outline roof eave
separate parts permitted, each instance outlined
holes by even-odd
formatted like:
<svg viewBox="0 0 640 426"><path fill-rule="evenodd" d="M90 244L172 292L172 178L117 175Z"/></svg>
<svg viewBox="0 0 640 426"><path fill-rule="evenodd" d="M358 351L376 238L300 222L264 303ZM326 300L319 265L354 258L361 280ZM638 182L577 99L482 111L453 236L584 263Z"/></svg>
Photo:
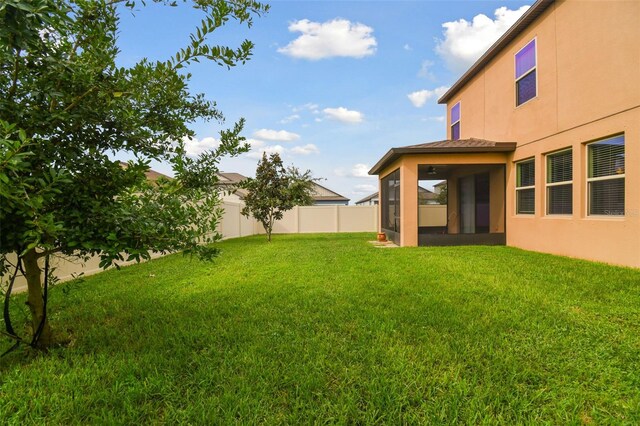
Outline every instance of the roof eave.
<svg viewBox="0 0 640 426"><path fill-rule="evenodd" d="M444 95L438 99L438 104L445 104L482 69L504 48L523 31L551 5L556 0L537 0L498 40L462 75Z"/></svg>
<svg viewBox="0 0 640 426"><path fill-rule="evenodd" d="M402 155L407 154L461 154L484 153L502 153L513 152L517 145L515 142L501 142L491 147L450 147L440 148L436 147L432 148L392 148L374 165L368 173L370 175L378 175L380 171Z"/></svg>

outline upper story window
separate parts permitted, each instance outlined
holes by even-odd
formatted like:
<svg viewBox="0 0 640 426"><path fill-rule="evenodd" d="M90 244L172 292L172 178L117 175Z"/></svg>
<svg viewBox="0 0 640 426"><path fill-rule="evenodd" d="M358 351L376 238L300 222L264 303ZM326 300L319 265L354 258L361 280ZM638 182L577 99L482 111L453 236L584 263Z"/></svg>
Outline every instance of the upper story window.
<svg viewBox="0 0 640 426"><path fill-rule="evenodd" d="M457 102L451 109L450 113L451 131L451 140L460 140L460 116L461 118L460 102Z"/></svg>
<svg viewBox="0 0 640 426"><path fill-rule="evenodd" d="M535 214L535 163L534 159L530 159L516 163L516 214Z"/></svg>
<svg viewBox="0 0 640 426"><path fill-rule="evenodd" d="M624 134L587 144L588 156L588 172L587 176L588 192L588 215L623 216L625 212L625 143Z"/></svg>
<svg viewBox="0 0 640 426"><path fill-rule="evenodd" d="M516 107L537 96L537 81L536 72L537 68L536 57L536 39L533 39L515 55L515 63Z"/></svg>

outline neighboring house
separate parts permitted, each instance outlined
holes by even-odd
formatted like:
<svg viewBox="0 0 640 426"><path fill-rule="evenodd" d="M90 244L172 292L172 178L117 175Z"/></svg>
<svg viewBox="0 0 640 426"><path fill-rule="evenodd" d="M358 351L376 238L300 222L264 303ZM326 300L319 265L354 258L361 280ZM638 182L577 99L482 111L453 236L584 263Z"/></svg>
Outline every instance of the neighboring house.
<svg viewBox="0 0 640 426"><path fill-rule="evenodd" d="M247 178L247 177L238 173L227 173L219 172L218 175L219 182L218 184L223 191L223 200L228 201L242 201L247 194L246 190L237 188L238 184ZM349 199L314 182L312 198L314 199L314 205L348 205Z"/></svg>
<svg viewBox="0 0 640 426"><path fill-rule="evenodd" d="M435 194L439 194L441 193L444 188L445 190L447 186L447 182L448 181L444 180L438 183L439 184L434 185L434 192Z"/></svg>
<svg viewBox="0 0 640 426"><path fill-rule="evenodd" d="M374 205L378 205L379 203L379 192L375 192L375 193L368 195L368 196L361 199L356 202L355 205L359 206Z"/></svg>
<svg viewBox="0 0 640 426"><path fill-rule="evenodd" d="M419 194L418 199L419 205L435 205L439 204L438 199L437 193L431 191L427 189L422 187L418 187ZM379 194L380 193L376 192L360 200L355 203L357 205L379 205Z"/></svg>
<svg viewBox="0 0 640 426"><path fill-rule="evenodd" d="M314 200L314 205L348 205L350 199L347 198L319 184L314 182L313 192L312 196Z"/></svg>
<svg viewBox="0 0 640 426"><path fill-rule="evenodd" d="M505 244L526 249L631 266L640 267L640 27L640 1L599 2L538 0L438 101L447 105L447 140L391 149L370 171L381 179L381 229L401 246L472 244ZM448 204L446 233L433 236L419 227L417 191L418 181L428 178L447 180Z"/></svg>
<svg viewBox="0 0 640 426"><path fill-rule="evenodd" d="M230 173L218 172L218 185L222 191L222 199L225 201L231 201L238 202L243 200L247 193L247 191L237 187L238 184L247 178L247 177L238 173Z"/></svg>

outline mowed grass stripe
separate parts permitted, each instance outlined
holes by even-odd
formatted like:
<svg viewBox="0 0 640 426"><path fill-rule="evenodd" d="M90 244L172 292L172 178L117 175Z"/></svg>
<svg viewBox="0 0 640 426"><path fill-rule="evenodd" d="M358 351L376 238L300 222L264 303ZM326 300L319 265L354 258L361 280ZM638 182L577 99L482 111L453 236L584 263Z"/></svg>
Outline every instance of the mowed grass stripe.
<svg viewBox="0 0 640 426"><path fill-rule="evenodd" d="M48 356L25 357L21 351L0 359L0 417L10 423L185 423L218 424L241 423L293 424L306 423L640 423L640 271L502 247L468 247L379 249L368 244L369 234L323 234L315 235L276 235L271 245L260 236L224 241L221 256L211 264L175 255L57 286L51 296L53 326L72 331L73 346L52 350ZM21 316L19 300L14 305L17 319Z"/></svg>

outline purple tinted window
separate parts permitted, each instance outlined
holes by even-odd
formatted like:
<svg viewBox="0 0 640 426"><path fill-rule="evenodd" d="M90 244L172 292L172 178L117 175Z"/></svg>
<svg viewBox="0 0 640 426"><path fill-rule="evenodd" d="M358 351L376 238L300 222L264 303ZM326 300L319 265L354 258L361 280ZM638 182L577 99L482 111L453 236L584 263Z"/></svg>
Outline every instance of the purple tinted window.
<svg viewBox="0 0 640 426"><path fill-rule="evenodd" d="M451 123L454 123L460 120L460 102L457 102L451 109Z"/></svg>
<svg viewBox="0 0 640 426"><path fill-rule="evenodd" d="M459 140L460 138L460 123L458 122L451 126L451 140Z"/></svg>
<svg viewBox="0 0 640 426"><path fill-rule="evenodd" d="M517 105L520 105L535 97L536 95L536 72L534 71L522 78L516 82L517 100Z"/></svg>
<svg viewBox="0 0 640 426"><path fill-rule="evenodd" d="M536 66L536 57L535 40L534 39L516 54L515 58L516 64L516 80L522 76Z"/></svg>

